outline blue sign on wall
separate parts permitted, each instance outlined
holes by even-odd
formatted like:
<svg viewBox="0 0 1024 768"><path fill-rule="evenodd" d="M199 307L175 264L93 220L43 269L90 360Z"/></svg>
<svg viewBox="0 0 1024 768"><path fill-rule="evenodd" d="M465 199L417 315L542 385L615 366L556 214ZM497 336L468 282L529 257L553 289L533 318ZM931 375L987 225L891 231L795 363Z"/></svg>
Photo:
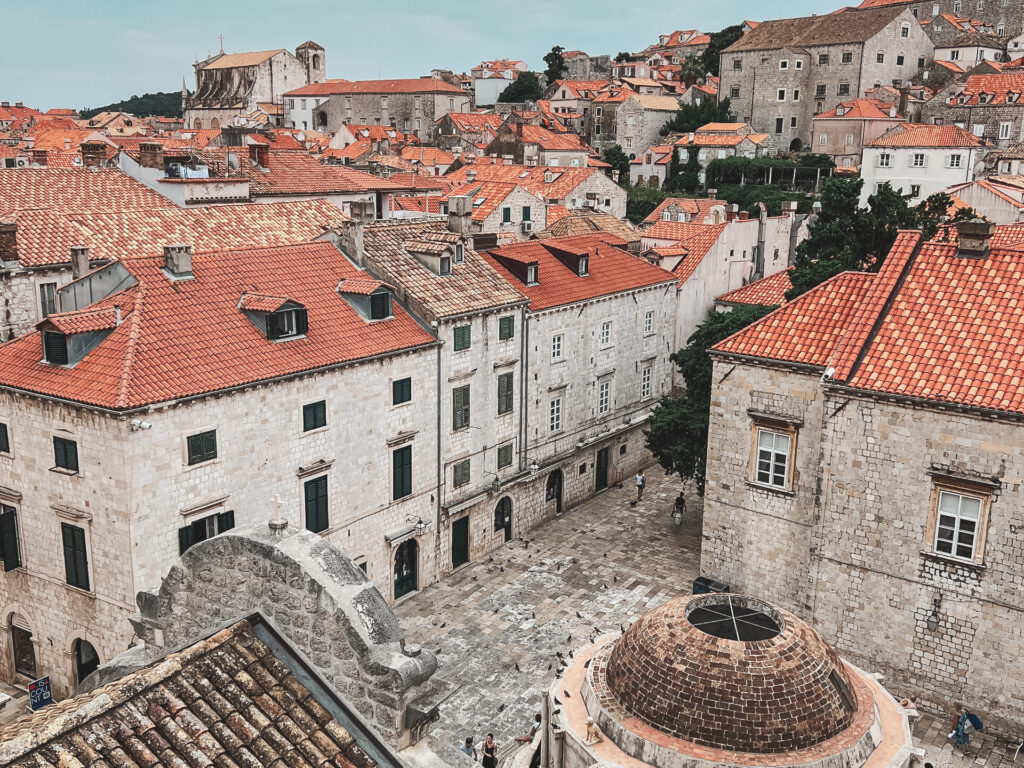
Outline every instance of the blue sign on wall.
<svg viewBox="0 0 1024 768"><path fill-rule="evenodd" d="M28 687L29 693L29 706L32 711L36 711L53 702L49 675L30 683Z"/></svg>

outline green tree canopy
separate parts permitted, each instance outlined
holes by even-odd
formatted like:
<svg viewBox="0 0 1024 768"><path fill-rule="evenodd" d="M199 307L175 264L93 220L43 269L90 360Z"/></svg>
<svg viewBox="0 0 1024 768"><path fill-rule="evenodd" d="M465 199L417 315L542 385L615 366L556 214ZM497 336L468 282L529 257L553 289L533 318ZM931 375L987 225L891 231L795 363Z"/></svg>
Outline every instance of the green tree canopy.
<svg viewBox="0 0 1024 768"><path fill-rule="evenodd" d="M667 192L682 192L693 193L700 184L700 175L701 167L698 157L698 150L694 147L689 147L687 151L687 161L685 165L679 164L679 150L674 151L665 186Z"/></svg>
<svg viewBox="0 0 1024 768"><path fill-rule="evenodd" d="M689 133L711 122L732 122L732 117L730 99L726 98L717 103L712 99L703 99L700 105L688 104L682 104L674 117L660 129L661 135L665 136L672 132Z"/></svg>
<svg viewBox="0 0 1024 768"><path fill-rule="evenodd" d="M528 101L536 101L543 98L543 91L536 73L528 71L518 73L518 77L502 91L497 100L500 103L520 103Z"/></svg>
<svg viewBox="0 0 1024 768"><path fill-rule="evenodd" d="M628 156L625 154L620 145L616 144L608 147L603 151L602 160L612 166L612 170L619 170L619 175L620 183L627 184L629 179L630 163Z"/></svg>
<svg viewBox="0 0 1024 768"><path fill-rule="evenodd" d="M115 112L126 112L140 117L149 116L162 116L178 118L182 117L182 98L180 92L158 92L142 94L142 96L134 95L129 99L93 108L83 108L80 112L83 119L88 119L102 112L110 111Z"/></svg>
<svg viewBox="0 0 1024 768"><path fill-rule="evenodd" d="M717 76L720 74L719 67L721 52L742 37L744 33L741 25L732 25L710 35L710 41L701 58L705 71L709 74Z"/></svg>
<svg viewBox="0 0 1024 768"><path fill-rule="evenodd" d="M705 320L688 339L686 346L671 357L685 381L686 393L682 398L664 398L654 409L645 434L647 447L668 474L677 473L682 479L694 481L698 494L704 494L713 364L707 350L717 343L763 317L774 308L765 306L739 306L727 313L720 313L712 309Z"/></svg>
<svg viewBox="0 0 1024 768"><path fill-rule="evenodd" d="M547 79L548 86L552 85L555 81L564 77L567 67L563 55L564 47L556 45L552 47L551 51L542 58L547 66L544 73Z"/></svg>
<svg viewBox="0 0 1024 768"><path fill-rule="evenodd" d="M639 57L631 53L625 51L621 51L615 56L614 60L620 62L635 61L639 59Z"/></svg>
<svg viewBox="0 0 1024 768"><path fill-rule="evenodd" d="M689 87L706 76L706 70L700 58L691 54L685 57L681 64L680 75L680 79Z"/></svg>

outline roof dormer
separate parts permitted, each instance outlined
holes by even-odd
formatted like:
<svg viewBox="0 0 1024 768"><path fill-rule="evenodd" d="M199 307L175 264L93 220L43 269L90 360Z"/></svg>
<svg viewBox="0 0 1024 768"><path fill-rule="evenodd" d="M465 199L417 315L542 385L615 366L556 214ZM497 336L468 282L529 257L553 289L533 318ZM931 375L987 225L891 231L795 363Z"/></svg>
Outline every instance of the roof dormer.
<svg viewBox="0 0 1024 768"><path fill-rule="evenodd" d="M590 253L588 249L565 244L554 245L544 242L543 246L547 250L569 269L579 276L584 277L589 276L589 265Z"/></svg>
<svg viewBox="0 0 1024 768"><path fill-rule="evenodd" d="M446 277L451 275L453 259L456 255L456 245L451 243L438 240L417 239L406 241L403 245L406 251L412 255L430 271L439 276Z"/></svg>
<svg viewBox="0 0 1024 768"><path fill-rule="evenodd" d="M42 353L42 361L51 365L64 366L74 366L84 358L120 325L122 318L122 312L120 306L101 309L52 314L37 325L41 333Z"/></svg>
<svg viewBox="0 0 1024 768"><path fill-rule="evenodd" d="M241 295L238 305L254 325L263 332L267 339L274 341L284 341L305 336L308 331L308 316L306 308L301 304L286 297L246 292Z"/></svg>
<svg viewBox="0 0 1024 768"><path fill-rule="evenodd" d="M393 299L389 287L380 281L368 278L350 278L341 280L336 289L342 297L364 320L371 321L387 320L393 317Z"/></svg>

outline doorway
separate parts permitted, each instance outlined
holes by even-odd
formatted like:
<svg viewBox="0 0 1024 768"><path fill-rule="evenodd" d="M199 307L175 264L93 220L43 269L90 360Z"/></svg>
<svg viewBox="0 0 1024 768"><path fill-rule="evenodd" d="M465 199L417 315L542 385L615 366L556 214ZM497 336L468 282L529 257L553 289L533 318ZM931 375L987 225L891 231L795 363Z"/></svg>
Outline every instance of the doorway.
<svg viewBox="0 0 1024 768"><path fill-rule="evenodd" d="M409 539L400 544L396 552L394 570L394 596L396 600L416 590L418 586L418 546L415 539Z"/></svg>
<svg viewBox="0 0 1024 768"><path fill-rule="evenodd" d="M605 490L608 486L609 454L609 448L605 447L597 452L596 465L596 493Z"/></svg>
<svg viewBox="0 0 1024 768"><path fill-rule="evenodd" d="M503 497L498 503L495 510L494 532L504 531L504 541L509 542L512 537L512 503L510 497Z"/></svg>
<svg viewBox="0 0 1024 768"><path fill-rule="evenodd" d="M556 502L556 515L562 514L562 498L563 476L561 469L557 469L549 474L546 485L546 495L545 499L548 503L553 500Z"/></svg>
<svg viewBox="0 0 1024 768"><path fill-rule="evenodd" d="M469 562L469 514L451 523L451 545L452 565L453 569L457 568Z"/></svg>
<svg viewBox="0 0 1024 768"><path fill-rule="evenodd" d="M75 675L76 687L87 677L99 666L100 661L97 653L94 647L87 640L79 638L75 641L74 645L75 667Z"/></svg>
<svg viewBox="0 0 1024 768"><path fill-rule="evenodd" d="M27 628L17 615L12 615L10 621L10 628L13 652L15 673L34 681L37 677L36 662L31 630Z"/></svg>

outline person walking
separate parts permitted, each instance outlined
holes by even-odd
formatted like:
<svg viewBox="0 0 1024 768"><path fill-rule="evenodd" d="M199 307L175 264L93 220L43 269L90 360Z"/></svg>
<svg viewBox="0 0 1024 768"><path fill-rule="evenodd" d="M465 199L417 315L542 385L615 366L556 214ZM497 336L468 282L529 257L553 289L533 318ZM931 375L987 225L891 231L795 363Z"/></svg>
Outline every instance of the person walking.
<svg viewBox="0 0 1024 768"><path fill-rule="evenodd" d="M474 741L472 737L466 737L464 744L459 749L469 756L475 761L478 759L478 753L476 748L474 745Z"/></svg>
<svg viewBox="0 0 1024 768"><path fill-rule="evenodd" d="M493 733L488 733L482 748L482 759L481 763L484 768L496 768L497 764L496 758L498 749L493 737Z"/></svg>
<svg viewBox="0 0 1024 768"><path fill-rule="evenodd" d="M953 728L949 737L954 739L955 748L967 755L967 748L970 744L970 732L975 729L969 711L962 704L958 703L954 705L954 713Z"/></svg>
<svg viewBox="0 0 1024 768"><path fill-rule="evenodd" d="M644 472L641 468L636 474L637 496L637 502L641 501L646 481Z"/></svg>

